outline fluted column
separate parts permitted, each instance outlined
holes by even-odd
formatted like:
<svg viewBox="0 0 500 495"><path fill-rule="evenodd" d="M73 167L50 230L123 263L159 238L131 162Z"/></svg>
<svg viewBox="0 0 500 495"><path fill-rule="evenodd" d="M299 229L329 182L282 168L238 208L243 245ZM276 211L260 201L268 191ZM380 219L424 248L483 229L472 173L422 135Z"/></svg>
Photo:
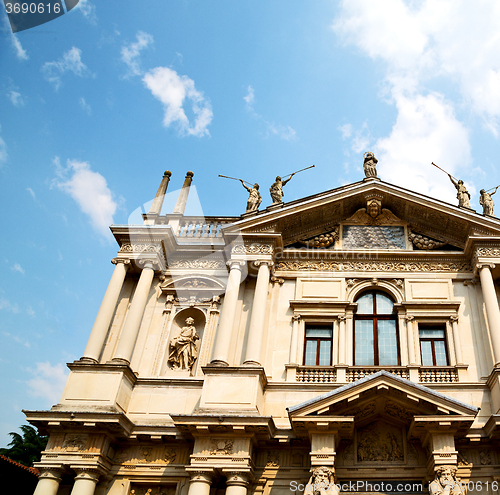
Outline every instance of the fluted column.
<svg viewBox="0 0 500 495"><path fill-rule="evenodd" d="M61 473L58 469L44 468L40 468L41 471L35 491L33 495L56 495L58 491L61 480Z"/></svg>
<svg viewBox="0 0 500 495"><path fill-rule="evenodd" d="M300 315L293 315L292 318L292 331L291 338L289 364L298 364L297 353L298 345L299 325L301 317Z"/></svg>
<svg viewBox="0 0 500 495"><path fill-rule="evenodd" d="M192 171L188 171L185 178L182 188L180 192L175 206L172 214L179 214L183 215L186 207L189 193L190 187L194 174Z"/></svg>
<svg viewBox="0 0 500 495"><path fill-rule="evenodd" d="M245 356L244 364L249 365L261 365L261 354L263 339L267 302L269 281L270 277L270 267L274 263L270 261L257 261L253 263L258 267L257 279L253 301L252 310L249 328L249 334Z"/></svg>
<svg viewBox="0 0 500 495"><path fill-rule="evenodd" d="M408 353L409 363L411 365L416 365L417 363L415 349L415 345L414 328L413 322L415 317L411 315L407 315L405 319L406 319L407 334Z"/></svg>
<svg viewBox="0 0 500 495"><path fill-rule="evenodd" d="M346 315L339 315L338 319L339 321L339 343L338 360L338 364L347 365L346 356Z"/></svg>
<svg viewBox="0 0 500 495"><path fill-rule="evenodd" d="M480 278L483 297L485 304L490 336L492 342L495 367L500 366L500 312L491 270L495 266L490 264L478 264L477 266Z"/></svg>
<svg viewBox="0 0 500 495"><path fill-rule="evenodd" d="M459 316L450 316L450 320L452 324L452 328L454 344L455 354L457 364L463 364L463 359L461 343L460 335L458 326Z"/></svg>
<svg viewBox="0 0 500 495"><path fill-rule="evenodd" d="M213 358L211 364L225 366L229 366L229 352L235 314L242 274L241 272L242 266L246 263L243 261L232 260L227 263L230 267L230 271L220 318L215 341L214 352Z"/></svg>
<svg viewBox="0 0 500 495"><path fill-rule="evenodd" d="M155 197L149 210L149 214L155 214L160 215L164 200L164 199L168 186L171 175L171 171L165 171L161 182Z"/></svg>
<svg viewBox="0 0 500 495"><path fill-rule="evenodd" d="M353 314L350 312L346 312L345 331L346 329L346 343L345 347L346 351L345 358L346 364L352 366L353 364L353 344L354 340L353 329Z"/></svg>
<svg viewBox="0 0 500 495"><path fill-rule="evenodd" d="M93 495L95 491L96 486L99 480L99 475L97 471L89 470L80 470L76 468L77 475L75 478L74 484L70 495Z"/></svg>
<svg viewBox="0 0 500 495"><path fill-rule="evenodd" d="M149 260L139 261L139 263L144 265L141 273L123 329L119 338L119 342L112 361L114 362L130 364L131 357L143 316L154 275L154 262Z"/></svg>
<svg viewBox="0 0 500 495"><path fill-rule="evenodd" d="M211 485L212 477L211 473L194 471L190 473L190 479L189 486L188 495L209 495Z"/></svg>
<svg viewBox="0 0 500 495"><path fill-rule="evenodd" d="M247 495L248 484L248 477L245 473L235 472L227 473L226 490L226 495Z"/></svg>
<svg viewBox="0 0 500 495"><path fill-rule="evenodd" d="M98 362L114 313L127 271L130 265L129 259L113 258L112 263L116 265L99 310L90 335L88 342L81 360L96 363Z"/></svg>

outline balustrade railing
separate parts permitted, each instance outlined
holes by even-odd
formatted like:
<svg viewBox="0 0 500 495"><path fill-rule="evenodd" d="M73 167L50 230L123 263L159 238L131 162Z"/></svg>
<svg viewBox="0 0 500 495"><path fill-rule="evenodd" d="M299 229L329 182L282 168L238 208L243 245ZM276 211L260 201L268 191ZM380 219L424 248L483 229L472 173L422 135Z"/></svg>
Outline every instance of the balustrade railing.
<svg viewBox="0 0 500 495"><path fill-rule="evenodd" d="M185 217L180 220L177 233L177 237L184 239L213 239L222 237L222 228L234 222L235 218L207 217Z"/></svg>
<svg viewBox="0 0 500 495"><path fill-rule="evenodd" d="M399 366L389 367L382 366L372 367L368 367L364 366L362 367L350 367L347 371L347 381L352 382L361 379L365 377L383 370L405 379L409 379L409 372L407 368Z"/></svg>
<svg viewBox="0 0 500 495"><path fill-rule="evenodd" d="M419 381L423 383L451 383L458 382L458 374L457 370L453 367L430 367L426 368L419 368Z"/></svg>
<svg viewBox="0 0 500 495"><path fill-rule="evenodd" d="M336 370L332 367L298 367L296 373L296 381L304 383L332 383L336 382Z"/></svg>

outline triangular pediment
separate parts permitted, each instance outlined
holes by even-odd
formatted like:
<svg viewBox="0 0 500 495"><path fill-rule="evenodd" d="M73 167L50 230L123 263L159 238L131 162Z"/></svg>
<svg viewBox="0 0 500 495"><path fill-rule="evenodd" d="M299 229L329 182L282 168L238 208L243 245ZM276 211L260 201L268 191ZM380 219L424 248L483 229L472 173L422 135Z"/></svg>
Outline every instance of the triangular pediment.
<svg viewBox="0 0 500 495"><path fill-rule="evenodd" d="M343 224L367 226L372 225L387 229L387 226L405 226L407 236L413 234L418 238L412 243L418 249L439 249L445 246L452 249L463 249L469 236L476 234L484 236L500 236L500 220L494 217L485 216L471 209L461 208L379 180L368 180L348 185L288 203L272 206L255 214L250 215L224 229L225 235L237 232L246 234L259 233L281 233L284 247L301 242L307 246L309 241L319 236L330 237L322 247L332 248L331 238L338 234L339 227ZM380 211L376 216L367 204L371 199L380 202Z"/></svg>
<svg viewBox="0 0 500 495"><path fill-rule="evenodd" d="M411 417L425 415L444 415L475 416L480 409L449 397L422 385L411 382L386 371L382 370L374 374L312 399L288 408L290 418L298 417L323 416L353 416L360 419L377 414L404 421Z"/></svg>

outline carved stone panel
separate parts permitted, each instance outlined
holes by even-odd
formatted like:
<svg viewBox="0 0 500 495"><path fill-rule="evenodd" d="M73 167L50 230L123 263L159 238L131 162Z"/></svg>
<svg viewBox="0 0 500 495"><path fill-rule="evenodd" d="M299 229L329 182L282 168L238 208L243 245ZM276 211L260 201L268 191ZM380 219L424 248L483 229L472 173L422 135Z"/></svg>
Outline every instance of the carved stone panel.
<svg viewBox="0 0 500 495"><path fill-rule="evenodd" d="M134 483L131 488L129 495L175 495L176 490L176 486L172 485L164 485L148 486L150 485L143 486Z"/></svg>
<svg viewBox="0 0 500 495"><path fill-rule="evenodd" d="M366 462L371 463L401 463L405 461L403 439L405 438L402 429L379 420L378 422L373 422L357 430L356 453L356 458L357 462L362 463Z"/></svg>
<svg viewBox="0 0 500 495"><path fill-rule="evenodd" d="M361 248L372 249L405 249L405 238L403 226L372 226L350 225L344 225L342 233L342 245L343 249L357 249Z"/></svg>
<svg viewBox="0 0 500 495"><path fill-rule="evenodd" d="M89 435L83 434L66 434L64 440L63 444L61 449L68 451L68 452L73 451L84 451L86 442Z"/></svg>

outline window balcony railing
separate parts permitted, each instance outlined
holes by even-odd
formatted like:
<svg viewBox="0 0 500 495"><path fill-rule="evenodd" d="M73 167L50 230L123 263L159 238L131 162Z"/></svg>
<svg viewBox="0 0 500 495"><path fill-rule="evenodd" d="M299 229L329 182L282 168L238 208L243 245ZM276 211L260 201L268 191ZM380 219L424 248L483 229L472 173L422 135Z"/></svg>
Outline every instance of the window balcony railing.
<svg viewBox="0 0 500 495"><path fill-rule="evenodd" d="M419 382L426 383L452 383L459 382L458 373L455 367L450 366L448 367L423 367L419 369Z"/></svg>
<svg viewBox="0 0 500 495"><path fill-rule="evenodd" d="M459 367L451 366L439 367L374 366L338 366L339 370L334 366L316 366L294 365L287 365L287 381L293 381L303 383L325 384L334 383L350 383L361 379L365 377L383 370L405 379L426 384L455 383L460 381L459 374Z"/></svg>

